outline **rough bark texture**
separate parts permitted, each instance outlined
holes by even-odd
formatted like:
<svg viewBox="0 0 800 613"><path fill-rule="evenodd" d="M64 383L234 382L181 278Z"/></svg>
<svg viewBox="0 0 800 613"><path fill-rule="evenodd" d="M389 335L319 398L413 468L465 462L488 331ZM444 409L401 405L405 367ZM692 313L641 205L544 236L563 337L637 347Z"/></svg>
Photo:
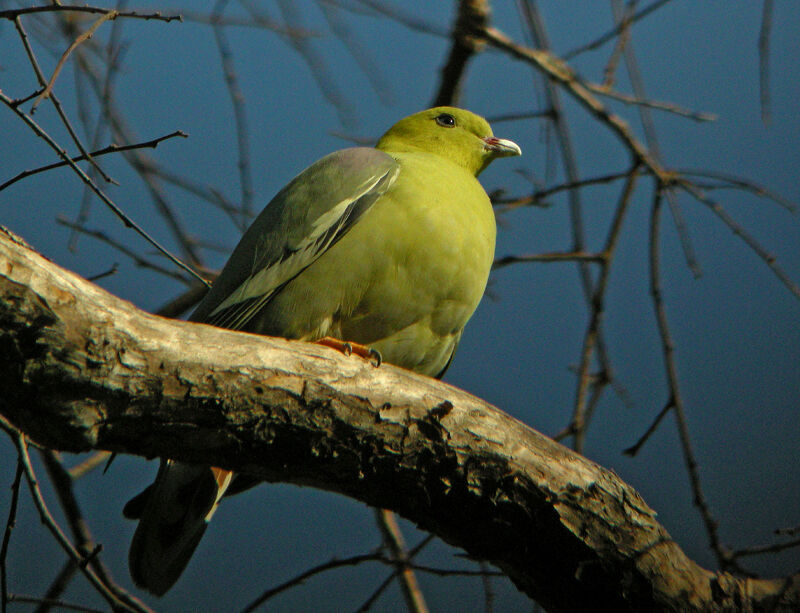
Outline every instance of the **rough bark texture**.
<svg viewBox="0 0 800 613"><path fill-rule="evenodd" d="M614 474L563 447L480 400L446 384L387 365L378 368L319 346L234 332L151 316L41 257L6 232L0 235L0 413L35 441L50 448L76 452L98 449L206 463L253 474L267 481L289 482L335 491L400 514L474 556L495 563L521 589L551 611L684 611L799 610L799 577L777 580L746 580L704 570L688 559L637 493Z"/></svg>

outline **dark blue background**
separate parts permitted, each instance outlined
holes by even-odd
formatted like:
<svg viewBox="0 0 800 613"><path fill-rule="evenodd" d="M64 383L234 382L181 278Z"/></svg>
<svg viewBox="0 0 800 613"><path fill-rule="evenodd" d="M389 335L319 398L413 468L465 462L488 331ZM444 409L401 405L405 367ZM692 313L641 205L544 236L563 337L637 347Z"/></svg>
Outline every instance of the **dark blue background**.
<svg viewBox="0 0 800 613"><path fill-rule="evenodd" d="M678 370L703 484L724 542L735 548L770 542L772 530L800 524L800 304L753 253L701 203L678 196L704 276L696 280L686 266L672 218L663 210L662 257L664 296L676 345ZM771 44L772 119L768 125L760 119L757 44L762 5L753 2L673 3L633 27L633 41L649 96L718 115L717 122L703 123L653 111L664 161L668 167L716 170L748 177L796 201L800 161L800 51L796 39L800 4L776 2ZM302 2L305 26L351 112L346 123L325 100L305 63L282 35L247 27L227 28L247 108L257 209L307 164L348 143L335 135L343 133L374 139L399 118L430 105L447 52L453 3L426 3L417 16L438 28L442 35L424 34L370 14L340 13L387 85L390 104L384 104L315 4ZM620 452L636 441L668 399L662 358L648 286L647 241L652 182L642 180L625 223L608 290L605 331L613 366L632 403L629 407L609 390L595 415L585 455L614 470L639 490L689 556L708 568L714 564L690 491L671 415L634 460ZM577 364L587 318L575 264L530 264L501 269L492 275L489 293L471 322L446 380L488 400L543 433L556 434L570 419ZM380 542L368 508L339 496L290 486L262 486L223 504L185 576L157 606L160 611L229 610L313 564L370 550ZM124 22L125 68L117 80L116 98L142 141L180 129L191 138L163 143L153 155L164 164L235 199L239 194L233 115L211 29L203 23ZM148 310L157 309L180 290L180 286L130 263L124 256L89 238L80 238L75 255L66 249L69 231L54 222L57 215L76 218L83 188L70 171L60 170L27 179L0 193L0 220L61 265L90 277L119 262L120 272L100 285ZM82 479L77 490L95 538L104 545L104 558L122 584L131 588L125 565L133 524L120 517L124 501L152 479L156 464L120 456L107 475ZM489 117L544 108L539 77L530 67L489 50L471 64L461 105ZM562 180L551 134L541 121L494 122L495 133L520 143L524 157L497 161L481 178L488 190L504 186L512 195L529 192L526 172L551 185ZM800 223L777 204L732 190L713 194L800 282ZM500 215L497 255L568 250L571 243L566 197L552 197L552 205ZM275 610L354 611L388 571L370 566L337 571L315 579L272 602ZM10 590L41 595L62 562L57 549L33 515L26 494L10 554ZM562 93L582 178L624 170L628 157L614 136ZM540 2L554 50L561 54L605 32L613 24L607 3ZM55 157L6 109L0 109L0 181ZM175 249L143 186L120 158L106 157L102 164L122 185L106 192L151 234ZM227 217L196 197L169 187L172 204L190 231L231 249L239 235ZM0 23L0 88L11 97L27 95L36 85L12 24ZM420 576L431 610L475 610L483 597L479 580ZM589 249L601 248L621 186L587 188L582 192ZM152 250L95 202L89 223L144 253ZM494 24L521 43L526 38L513 2L495 2ZM584 77L600 82L611 44L570 62ZM759 572L782 575L798 569L797 551L752 561ZM495 611L520 610L530 605L507 581L496 581ZM475 568L438 543L421 556L424 563ZM72 66L68 65L55 86L69 114L76 115ZM63 144L69 142L46 102L34 116ZM0 484L13 479L14 451L2 443ZM391 612L402 607L395 587L373 609ZM634 107L607 102L641 133ZM49 75L58 59L33 42ZM87 590L79 578L66 598L85 601ZM180 5L152 1L139 7L179 11ZM9 489L1 487L0 518L6 515ZM224 254L209 253L209 266L222 266ZM423 538L404 523L411 544ZM617 88L631 91L620 69ZM279 9L266 2L266 10L280 22ZM104 39L111 26L106 23L97 36Z"/></svg>

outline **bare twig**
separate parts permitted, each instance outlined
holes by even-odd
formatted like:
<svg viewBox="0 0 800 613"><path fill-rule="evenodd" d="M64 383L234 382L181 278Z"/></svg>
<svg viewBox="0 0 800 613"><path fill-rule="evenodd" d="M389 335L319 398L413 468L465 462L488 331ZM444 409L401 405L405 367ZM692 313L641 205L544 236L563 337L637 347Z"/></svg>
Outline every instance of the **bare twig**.
<svg viewBox="0 0 800 613"><path fill-rule="evenodd" d="M51 607L84 613L105 613L104 611L82 605L72 603L57 599L41 598L19 594L9 594L9 602L15 602L31 604L39 604L37 611L50 610Z"/></svg>
<svg viewBox="0 0 800 613"><path fill-rule="evenodd" d="M22 433L17 432L12 438L16 446L28 485L35 505L42 521L62 548L79 567L81 571L100 594L113 607L117 610L132 611L138 613L152 613L150 609L143 604L122 600L110 590L91 568L84 564L85 558L72 544L55 521L49 511L40 491L37 480L30 461L27 441ZM4 418L0 418L6 431L11 432L15 430Z"/></svg>
<svg viewBox="0 0 800 613"><path fill-rule="evenodd" d="M380 552L374 552L372 553L358 555L342 559L333 559L326 563L315 566L307 570L301 574L287 581L264 592L243 609L241 613L247 613L252 612L268 600L282 592L290 588L303 583L308 579L316 575L326 571L345 566L352 566L367 562L382 561L384 558Z"/></svg>
<svg viewBox="0 0 800 613"><path fill-rule="evenodd" d="M647 168L663 182L670 183L673 179L671 174L660 166L653 158L641 142L636 139L628 124L624 120L610 112L590 91L563 60L544 50L532 49L516 43L502 32L494 27L487 27L483 33L487 41L495 47L520 60L530 63L564 88L576 101L604 124L619 138L634 157L639 159Z"/></svg>
<svg viewBox="0 0 800 613"><path fill-rule="evenodd" d="M133 18L148 20L153 19L168 22L175 20L182 21L181 15L163 15L159 12L151 13L138 13L135 11L124 11L118 12L112 9L83 5L74 5L58 4L54 3L49 5L41 6L24 7L17 9L12 9L0 11L0 19L8 19L12 20L21 15L41 13L68 12L81 12L95 14L104 14L116 12L118 17Z"/></svg>
<svg viewBox="0 0 800 613"><path fill-rule="evenodd" d="M374 513L385 544L391 553L391 557L396 566L396 573L409 613L427 613L428 609L414 572L409 564L409 558L404 539L395 515L390 511L383 509L376 509Z"/></svg>
<svg viewBox="0 0 800 613"><path fill-rule="evenodd" d="M618 35L626 25L618 22L615 27L594 40L568 52L562 55L564 59L568 60L587 51L595 49L601 46ZM632 23L640 20L667 4L670 0L657 0L649 5L634 13L629 20Z"/></svg>
<svg viewBox="0 0 800 613"><path fill-rule="evenodd" d="M238 216L236 221L240 231L244 231L252 220L253 189L249 140L249 133L244 95L241 89L234 65L232 52L223 27L218 21L222 17L227 0L218 0L212 12L212 26L222 66L224 78L231 100L236 127L235 131L237 139L239 176L241 193L241 199Z"/></svg>
<svg viewBox="0 0 800 613"><path fill-rule="evenodd" d="M446 105L457 106L460 96L462 83L466 70L467 65L471 58L485 47L485 42L480 35L480 31L489 23L490 9L488 0L462 0L458 3L457 14L451 35L451 46L448 58L440 73L439 87L434 99L432 106L441 106Z"/></svg>
<svg viewBox="0 0 800 613"><path fill-rule="evenodd" d="M673 191L667 190L665 194L670 210L681 244L686 262L693 275L697 278L702 274L683 215L682 211ZM660 148L654 122L649 108L639 105L638 110L648 149L656 163L661 164ZM644 83L638 65L632 42L628 43L623 50L625 63L635 96L642 99L646 98ZM623 11L619 0L612 0L612 7L616 21L624 21L627 11Z"/></svg>
<svg viewBox="0 0 800 613"><path fill-rule="evenodd" d="M412 30L445 38L448 38L450 34L446 29L434 23L424 19L425 12L410 10L408 6L403 11L398 4L391 5L381 0L356 0L359 4L367 8L371 14L378 14L390 19ZM325 2L337 5L346 10L353 10L352 6L348 4L343 4L336 0L322 0Z"/></svg>
<svg viewBox="0 0 800 613"><path fill-rule="evenodd" d="M176 280L189 284L191 281L177 271L165 268L156 263L149 261L121 243L100 230L94 230L83 227L62 217L58 217L56 222L66 227L85 235L90 236L112 247L124 255L128 257L139 267L149 269Z"/></svg>
<svg viewBox="0 0 800 613"><path fill-rule="evenodd" d="M184 292L158 309L155 313L162 316L172 318L176 318L186 312L197 304L205 295L208 291L208 287L204 285L195 283Z"/></svg>
<svg viewBox="0 0 800 613"><path fill-rule="evenodd" d="M75 576L78 570L78 565L71 559L67 559L58 574L54 577L36 609L35 613L46 613L51 610L53 606L57 606L55 603L60 601L60 597L66 590L72 580Z"/></svg>
<svg viewBox="0 0 800 613"><path fill-rule="evenodd" d="M528 196L519 197L507 199L507 198L494 199L493 203L503 212L515 209L524 206L542 206L542 202L548 197L561 192L593 185L610 183L625 178L629 173L628 169L626 171L590 178L564 182L549 188L538 189Z"/></svg>
<svg viewBox="0 0 800 613"><path fill-rule="evenodd" d="M637 454L640 449L655 431L660 423L673 407L673 401L670 397L670 399L661 410L648 428L635 444L623 450L623 454L633 457Z"/></svg>
<svg viewBox="0 0 800 613"><path fill-rule="evenodd" d="M84 461L68 469L68 473L73 480L79 479L106 461L111 454L110 452L100 451L91 455Z"/></svg>
<svg viewBox="0 0 800 613"><path fill-rule="evenodd" d="M116 184L116 181L106 174L87 152L81 140L76 133L57 96L51 91L49 97L61 120L81 154L86 156L97 172L105 181ZM14 23L32 67L43 92L47 90L47 83L38 61L31 46L26 32L19 17L14 19Z"/></svg>
<svg viewBox="0 0 800 613"><path fill-rule="evenodd" d="M690 110L672 103L655 100L645 99L615 91L605 86L591 83L587 83L587 88L597 94L608 97L626 104L646 107L670 113L688 118L698 122L704 122L715 121L718 119L717 114Z"/></svg>
<svg viewBox="0 0 800 613"><path fill-rule="evenodd" d="M81 43L92 37L94 33L101 25L107 21L115 19L119 14L115 9L105 13L95 21L95 23L86 31L75 39L64 52L58 62L45 88L34 101L30 110L31 116L42 101L50 96L54 85L57 78L70 55Z"/></svg>
<svg viewBox="0 0 800 613"><path fill-rule="evenodd" d="M140 176L144 182L158 211L165 221L174 239L181 247L184 257L190 264L200 265L201 261L196 252L194 242L184 228L182 223L173 209L163 188L149 170L154 164L143 150L134 149L124 152L125 159ZM108 120L114 139L123 142L134 142L138 140L117 108L110 92L106 90L108 79L98 73L94 66L88 62L84 54L78 53L75 61L101 101L104 109L104 115Z"/></svg>
<svg viewBox="0 0 800 613"><path fill-rule="evenodd" d="M661 339L667 383L671 399L668 405L672 407L676 419L679 437L693 495L694 505L698 508L709 538L710 545L723 569L729 566L729 553L719 540L718 523L711 512L701 486L697 462L692 446L681 393L674 354L674 345L666 314L661 287L660 256L659 250L660 240L660 215L664 188L659 182L654 190L650 222L649 245L650 291L656 316L658 329Z"/></svg>
<svg viewBox="0 0 800 613"><path fill-rule="evenodd" d="M325 98L336 110L340 121L345 127L352 127L355 122L355 112L351 103L347 100L334 80L322 56L315 47L311 45L309 40L305 38L289 37L289 42L308 66L312 76L317 83L319 90ZM277 4L287 24L293 27L298 23L302 30L302 11L294 3L287 0L278 0Z"/></svg>
<svg viewBox="0 0 800 613"><path fill-rule="evenodd" d="M113 84L116 76L120 74L121 60L125 48L119 41L121 31L125 20L120 19L113 21L110 33L103 50L105 69L105 75L103 81L102 95L100 99L100 111L94 124L94 129L90 130L90 115L89 102L85 94L86 86L86 79L82 70L72 71L75 76L79 118L83 124L87 134L92 133L92 148L97 149L105 135L108 127L105 116L113 95ZM80 208L76 218L76 223L82 227L87 223L93 199L93 192L85 185ZM76 252L79 233L72 230L67 247L72 252ZM126 6L126 0L118 0L117 9L122 11ZM78 56L83 56L82 50L78 49Z"/></svg>
<svg viewBox="0 0 800 613"><path fill-rule="evenodd" d="M600 275L592 286L591 304L591 315L584 337L578 374L578 382L573 409L572 422L574 429L575 449L581 453L585 442L587 401L586 396L589 388L591 359L600 338L602 321L604 316L605 294L618 239L635 187L638 174L638 167L634 166L629 173L628 179L622 191L612 223L610 227L600 263ZM605 366L601 365L603 376L595 378L595 391L610 380L610 374Z"/></svg>
<svg viewBox="0 0 800 613"><path fill-rule="evenodd" d="M682 176L698 177L711 179L719 183L703 183L693 179L692 183L697 187L705 190L720 189L737 189L751 193L759 197L773 201L791 213L797 213L798 207L796 203L752 180L723 172L708 170L676 169L676 173Z"/></svg>
<svg viewBox="0 0 800 613"><path fill-rule="evenodd" d="M587 262L602 262L604 257L602 253L594 253L579 251L574 252L554 252L538 254L531 254L513 255L505 256L495 259L492 268L494 270L502 268L515 263L531 263L576 262L584 261Z"/></svg>
<svg viewBox="0 0 800 613"><path fill-rule="evenodd" d="M553 112L553 119L567 181L574 182L580 180L571 137L566 121L559 90L555 84L563 84L550 71L543 71L545 77L545 90L549 107ZM579 190L570 190L568 194L572 237L572 251L581 252L585 250L585 234L581 199ZM524 2L520 5L529 30L537 49L535 55L547 52L549 45L543 21L533 2ZM596 352L601 371L605 373L604 380L612 381L612 371L600 321L593 337L592 345L588 358ZM578 270L585 299L590 310L594 313L594 299L596 287L588 263L583 260L578 260ZM573 411L573 424L577 424L574 441L577 451L581 450L583 443L583 424L574 421L578 408ZM575 399L582 399L582 384L580 375ZM638 161L634 161L634 166L638 166Z"/></svg>
<svg viewBox="0 0 800 613"><path fill-rule="evenodd" d="M731 556L735 558L765 554L776 553L790 549L800 547L800 538L782 543L777 543L769 545L757 546L735 550L731 552Z"/></svg>
<svg viewBox="0 0 800 613"><path fill-rule="evenodd" d="M112 144L102 149L94 151L87 155L82 155L70 158L73 162L77 162L85 160L89 157L98 157L112 153L116 153L141 148L155 148L163 141L176 137L181 137L186 138L189 136L182 131L178 130L167 135L159 137L150 141L121 146ZM33 175L50 170L68 165L67 161L61 161L33 169L20 172L20 173L0 185L0 191L8 187L18 181Z"/></svg>
<svg viewBox="0 0 800 613"><path fill-rule="evenodd" d="M391 584L399 571L396 565L394 569L381 583L363 603L356 609L356 613L364 613L370 610L372 606ZM434 536L430 533L408 553L407 559L411 562L415 556L425 548L433 540Z"/></svg>
<svg viewBox="0 0 800 613"><path fill-rule="evenodd" d="M322 0L317 0L321 10L333 33L347 49L351 56L358 65L374 91L383 104L388 105L393 104L395 97L391 81L385 77L383 68L373 60L374 54L360 44L356 33L350 28L345 20L341 18L339 7L333 3Z"/></svg>
<svg viewBox="0 0 800 613"><path fill-rule="evenodd" d="M713 211L734 234L740 237L745 243L770 269L773 273L796 298L800 299L800 288L777 262L777 257L771 253L763 246L716 201L710 198L694 186L688 183L684 183L679 186Z"/></svg>
<svg viewBox="0 0 800 613"><path fill-rule="evenodd" d="M178 259L162 246L121 210L91 179L43 129L28 115L18 109L10 98L0 91L0 100L4 103L56 152L100 198L115 214L125 225L135 231L175 264L202 282L208 282L190 267Z"/></svg>
<svg viewBox="0 0 800 613"><path fill-rule="evenodd" d="M770 38L772 22L772 14L773 4L772 0L764 0L762 8L762 19L758 42L759 60L759 72L760 98L762 121L765 123L769 123L771 117L769 81L770 75L769 55L770 51Z"/></svg>
<svg viewBox="0 0 800 613"><path fill-rule="evenodd" d="M78 550L83 558L84 563L88 563L108 590L120 601L135 610L143 608L143 603L129 594L115 582L109 571L99 558L100 545L95 544L73 491L73 480L70 474L63 466L58 454L50 450L42 450L41 455L52 484L68 523Z"/></svg>
<svg viewBox="0 0 800 613"><path fill-rule="evenodd" d="M0 602L2 613L6 613L9 599L7 580L7 557L11 536L16 524L16 516L21 478L23 473L23 464L18 460L15 476L11 486L11 500L9 506L9 511L0 551L0 597L2 600Z"/></svg>

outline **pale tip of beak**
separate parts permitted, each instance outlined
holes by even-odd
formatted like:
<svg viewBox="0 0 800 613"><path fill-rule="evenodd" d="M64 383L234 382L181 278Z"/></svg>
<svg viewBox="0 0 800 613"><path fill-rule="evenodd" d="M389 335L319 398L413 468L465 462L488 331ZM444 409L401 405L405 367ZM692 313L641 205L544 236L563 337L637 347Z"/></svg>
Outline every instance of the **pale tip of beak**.
<svg viewBox="0 0 800 613"><path fill-rule="evenodd" d="M491 137L483 138L487 149L495 153L498 157L517 156L522 154L521 149L517 144L510 140L498 138L493 136Z"/></svg>

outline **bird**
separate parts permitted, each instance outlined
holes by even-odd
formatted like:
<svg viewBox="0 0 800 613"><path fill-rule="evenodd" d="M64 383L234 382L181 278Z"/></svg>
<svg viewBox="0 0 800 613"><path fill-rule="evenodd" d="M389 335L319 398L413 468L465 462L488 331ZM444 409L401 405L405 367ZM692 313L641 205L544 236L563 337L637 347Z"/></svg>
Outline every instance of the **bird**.
<svg viewBox="0 0 800 613"><path fill-rule="evenodd" d="M521 155L521 148L512 141L495 137L486 119L456 107L435 107L411 115L395 123L373 147L353 147L331 153L302 171L275 196L246 231L208 293L188 318L192 321L259 334L319 342L347 350L355 346L360 354L433 377L441 377L449 366L465 326L482 298L494 257L496 224L490 199L476 177L496 158ZM162 459L155 482L126 505L123 514L139 521L128 556L131 575L137 585L160 597L169 590L182 574L223 496L237 489L232 471Z"/></svg>

